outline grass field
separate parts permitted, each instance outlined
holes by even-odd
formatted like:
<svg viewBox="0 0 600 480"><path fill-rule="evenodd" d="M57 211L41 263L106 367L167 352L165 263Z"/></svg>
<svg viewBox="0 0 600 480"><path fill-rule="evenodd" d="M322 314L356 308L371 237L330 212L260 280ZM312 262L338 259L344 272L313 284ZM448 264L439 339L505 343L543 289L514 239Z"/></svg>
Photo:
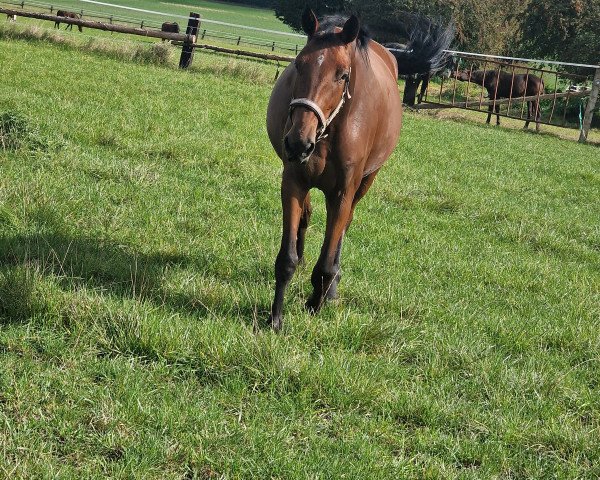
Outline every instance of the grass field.
<svg viewBox="0 0 600 480"><path fill-rule="evenodd" d="M85 17L91 19L98 15L114 15L116 19L137 23L144 19L146 25L156 27L165 21L177 21L184 32L187 21L180 16L188 16L190 12L199 13L203 20L201 30L207 29L206 41L219 44L235 44L238 36L242 37L242 47L253 49L253 45L247 43L263 43L276 42L280 47L293 48L295 44L304 44L304 38L212 23L210 21L220 22L286 33L295 33L286 25L276 18L272 10L258 8L207 0L170 0L166 1L146 0L120 0L103 2L118 5L161 13L161 15L84 2L80 0L61 0L57 3L48 1L26 0L27 10L49 12L49 5L53 5L54 11L61 8L79 12L83 11ZM49 28L53 26L50 22L19 18L19 23L32 24ZM21 3L16 0L0 0L0 5L10 8L12 3ZM95 30L93 36L112 36L109 32ZM215 37L229 34L230 39ZM88 35L92 31L84 28L84 34ZM82 35L75 31L74 36ZM151 39L145 41L157 41Z"/></svg>
<svg viewBox="0 0 600 480"><path fill-rule="evenodd" d="M0 37L0 355L0 476L8 478L390 478L598 478L600 474L600 337L600 149L560 138L406 113L400 145L359 207L345 244L340 299L313 318L301 309L310 289L310 270L320 248L325 216L322 195L314 195L315 214L307 239L307 267L298 271L287 294L284 332L275 336L265 325L273 288L273 264L280 240L279 180L282 167L267 141L264 120L273 67L234 59L210 68L208 55L190 72L124 60L125 56L102 54L55 43L16 41Z"/></svg>

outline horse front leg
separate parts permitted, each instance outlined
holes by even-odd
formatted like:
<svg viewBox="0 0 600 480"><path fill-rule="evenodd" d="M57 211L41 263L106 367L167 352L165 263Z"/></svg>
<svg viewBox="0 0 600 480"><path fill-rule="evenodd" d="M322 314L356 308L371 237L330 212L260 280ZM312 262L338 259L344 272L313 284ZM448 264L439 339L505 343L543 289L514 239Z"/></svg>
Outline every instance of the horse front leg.
<svg viewBox="0 0 600 480"><path fill-rule="evenodd" d="M491 118L493 111L493 105L489 105L488 108L488 114L486 122L486 124L490 124L491 120Z"/></svg>
<svg viewBox="0 0 600 480"><path fill-rule="evenodd" d="M422 103L423 98L428 88L428 86L431 75L428 74L424 76L421 86L420 92L418 96L418 104Z"/></svg>
<svg viewBox="0 0 600 480"><path fill-rule="evenodd" d="M523 128L528 130L530 121L532 108L532 102L528 101L527 104L527 119Z"/></svg>
<svg viewBox="0 0 600 480"><path fill-rule="evenodd" d="M300 222L308 190L302 188L284 171L281 188L281 195L283 215L283 231L280 249L275 262L275 276L276 282L274 299L271 307L270 322L274 331L279 331L282 326L282 316L284 296L285 291L294 273L298 263L298 234Z"/></svg>
<svg viewBox="0 0 600 480"><path fill-rule="evenodd" d="M334 297L339 279L339 262L343 236L347 227L353 204L354 192L345 192L333 199L327 198L327 225L325 237L320 256L313 270L311 277L313 292L306 304L306 308L312 313L318 313L325 299Z"/></svg>
<svg viewBox="0 0 600 480"><path fill-rule="evenodd" d="M535 105L536 105L535 110L536 131L537 132L539 132L540 128L541 115L541 111L539 101L537 101Z"/></svg>
<svg viewBox="0 0 600 480"><path fill-rule="evenodd" d="M300 220L297 238L297 248L298 264L304 264L304 252L305 236L310 220L312 212L312 208L310 198L310 193L307 193L304 203Z"/></svg>
<svg viewBox="0 0 600 480"><path fill-rule="evenodd" d="M500 109L500 105L496 105L495 108L496 115L497 119L497 126L501 125L500 124L500 115L499 117Z"/></svg>

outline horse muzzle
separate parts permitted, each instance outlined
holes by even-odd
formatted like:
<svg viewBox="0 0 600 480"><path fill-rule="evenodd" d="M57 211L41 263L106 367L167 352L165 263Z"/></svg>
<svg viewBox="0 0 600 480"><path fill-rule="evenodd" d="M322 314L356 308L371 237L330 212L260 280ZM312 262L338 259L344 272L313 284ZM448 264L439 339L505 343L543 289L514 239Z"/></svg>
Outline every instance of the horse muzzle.
<svg viewBox="0 0 600 480"><path fill-rule="evenodd" d="M308 136L298 135L298 133L292 129L284 138L283 143L286 156L289 161L292 162L306 163L315 149L316 144L315 139Z"/></svg>

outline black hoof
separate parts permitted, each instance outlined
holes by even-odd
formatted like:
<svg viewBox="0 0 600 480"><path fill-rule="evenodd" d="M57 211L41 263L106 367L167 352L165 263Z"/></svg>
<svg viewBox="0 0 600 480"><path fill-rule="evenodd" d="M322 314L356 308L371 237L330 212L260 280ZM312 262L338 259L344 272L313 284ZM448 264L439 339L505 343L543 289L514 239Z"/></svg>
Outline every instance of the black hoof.
<svg viewBox="0 0 600 480"><path fill-rule="evenodd" d="M331 290L327 293L326 298L329 301L333 301L339 299L339 295L336 290Z"/></svg>
<svg viewBox="0 0 600 480"><path fill-rule="evenodd" d="M269 320L273 331L277 332L281 331L282 325L282 317L280 316L275 316L271 315Z"/></svg>
<svg viewBox="0 0 600 480"><path fill-rule="evenodd" d="M322 301L320 296L316 296L313 294L308 300L305 304L305 307L308 312L313 315L317 313L320 309L321 307Z"/></svg>

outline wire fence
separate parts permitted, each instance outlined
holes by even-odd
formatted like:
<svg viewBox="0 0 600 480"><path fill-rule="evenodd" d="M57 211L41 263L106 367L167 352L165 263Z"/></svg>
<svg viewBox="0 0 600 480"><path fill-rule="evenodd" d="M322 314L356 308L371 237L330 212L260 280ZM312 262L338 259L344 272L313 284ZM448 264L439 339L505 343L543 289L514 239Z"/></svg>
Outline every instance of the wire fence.
<svg viewBox="0 0 600 480"><path fill-rule="evenodd" d="M201 28L198 36L203 40L213 39L222 44L249 47L263 51L290 53L297 54L303 47L305 37L287 32L278 32L273 30L263 29L205 19L201 19ZM7 5L23 9L34 7L37 12L41 9L53 13L59 10L75 11L84 18L107 22L111 24L120 24L145 28L161 29L162 24L165 20L182 19L188 19L188 16L137 9L100 2L88 2L100 5L112 6L161 15L162 19L152 19L102 12L90 9L80 9L74 10L73 7L57 3L38 2L34 0L1 0L0 5ZM267 39L253 36L247 32L255 30L273 38ZM284 35L298 40L298 42L289 42L273 36ZM228 30L209 27L205 25L220 25L228 27Z"/></svg>
<svg viewBox="0 0 600 480"><path fill-rule="evenodd" d="M422 79L427 82L418 109L457 108L488 113L487 122L495 115L498 125L501 117L523 120L527 127L531 121L538 129L541 124L584 130L586 105L597 87L596 80L600 71L600 66L553 61L487 55L475 53L451 51L446 52L452 55L449 68L443 74L431 79Z"/></svg>

